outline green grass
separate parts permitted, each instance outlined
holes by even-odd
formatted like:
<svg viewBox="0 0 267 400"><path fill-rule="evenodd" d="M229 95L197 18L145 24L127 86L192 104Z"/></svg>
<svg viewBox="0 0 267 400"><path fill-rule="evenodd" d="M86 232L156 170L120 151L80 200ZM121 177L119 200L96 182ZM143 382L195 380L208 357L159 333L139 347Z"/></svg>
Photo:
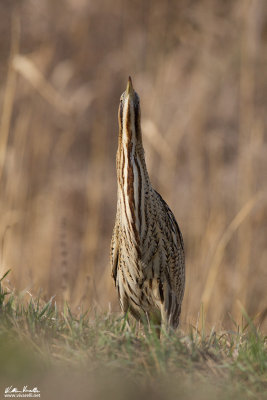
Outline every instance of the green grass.
<svg viewBox="0 0 267 400"><path fill-rule="evenodd" d="M233 332L199 332L194 327L187 333L178 332L171 334L163 333L160 341L155 332L135 324L129 325L124 317L114 314L98 314L93 311L74 315L67 304L61 312L52 298L47 304L39 298L26 301L28 294L20 294L8 293L0 286L0 395L3 396L5 387L12 385L17 387L25 385L39 387L42 399L103 399L129 399L139 397L149 399L240 399L249 398L262 399L267 398L267 363L266 340L247 317L247 328Z"/></svg>

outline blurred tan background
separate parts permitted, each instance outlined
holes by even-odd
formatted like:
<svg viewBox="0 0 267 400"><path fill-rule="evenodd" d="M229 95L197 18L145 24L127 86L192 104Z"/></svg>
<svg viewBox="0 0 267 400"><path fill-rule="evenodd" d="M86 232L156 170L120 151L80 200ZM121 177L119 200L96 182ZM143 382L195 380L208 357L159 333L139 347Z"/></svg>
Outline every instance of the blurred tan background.
<svg viewBox="0 0 267 400"><path fill-rule="evenodd" d="M10 267L9 286L18 290L26 289L33 295L40 293L46 300L54 294L59 305L65 298L75 310L81 306L118 310L117 298L110 275L109 248L116 208L116 182L115 159L118 132L117 111L120 95L125 89L128 75L132 75L134 86L141 99L143 136L148 168L153 185L170 205L182 230L186 246L187 278L182 322L195 324L202 304L209 324L231 327L231 317L240 324L241 304L252 318L267 309L267 198L266 191L267 169L267 4L265 0L204 0L200 1L82 0L23 0L17 1L2 1L0 5L0 97L1 115L0 148L0 211L1 275Z"/></svg>

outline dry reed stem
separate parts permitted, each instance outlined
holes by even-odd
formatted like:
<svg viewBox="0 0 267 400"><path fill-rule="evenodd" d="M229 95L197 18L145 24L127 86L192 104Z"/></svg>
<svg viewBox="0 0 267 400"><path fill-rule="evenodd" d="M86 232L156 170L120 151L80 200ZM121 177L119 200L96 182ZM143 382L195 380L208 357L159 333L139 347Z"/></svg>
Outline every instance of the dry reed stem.
<svg viewBox="0 0 267 400"><path fill-rule="evenodd" d="M40 94L46 101L54 107L60 112L64 114L69 115L71 111L70 103L63 98L45 78L41 72L36 66L28 57L21 55L16 55L13 59L12 65L15 71L23 76Z"/></svg>
<svg viewBox="0 0 267 400"><path fill-rule="evenodd" d="M2 177L6 154L9 134L15 94L16 88L16 73L12 67L12 60L19 50L20 34L20 23L19 16L15 8L12 15L11 32L11 47L9 61L7 78L4 99L1 121L0 136L0 182Z"/></svg>
<svg viewBox="0 0 267 400"><path fill-rule="evenodd" d="M240 104L239 127L239 150L240 154L239 159L239 185L238 196L239 203L244 204L251 196L253 192L254 175L253 164L253 155L251 151L254 141L255 127L257 116L257 111L255 107L255 70L258 54L260 39L260 25L262 10L262 4L261 0L254 0L253 2L246 0L243 4L243 16L244 26L241 46L240 85ZM249 286L248 276L251 263L252 243L252 228L248 220L244 229L239 232L238 239L239 254L238 261L238 269L243 271L239 274L242 279L240 291L241 302L247 307L247 294Z"/></svg>
<svg viewBox="0 0 267 400"><path fill-rule="evenodd" d="M143 134L149 142L149 143L160 156L168 166L170 168L174 168L176 164L177 158L175 152L161 134L154 123L150 120L146 119L142 121L142 128Z"/></svg>
<svg viewBox="0 0 267 400"><path fill-rule="evenodd" d="M211 260L210 266L204 289L202 295L201 300L205 313L207 313L210 303L212 292L214 288L216 279L218 274L218 270L224 254L224 251L226 247L234 233L245 220L249 215L259 200L262 196L263 192L260 192L247 202L241 209L229 225L222 236L215 251L213 258Z"/></svg>

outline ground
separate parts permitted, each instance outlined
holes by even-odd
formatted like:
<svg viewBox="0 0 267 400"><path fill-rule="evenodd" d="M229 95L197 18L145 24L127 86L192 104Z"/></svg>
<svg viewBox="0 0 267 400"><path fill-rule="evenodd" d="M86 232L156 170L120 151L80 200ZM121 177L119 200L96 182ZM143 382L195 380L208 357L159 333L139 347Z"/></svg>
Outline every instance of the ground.
<svg viewBox="0 0 267 400"><path fill-rule="evenodd" d="M0 390L2 399L7 386L21 390L26 384L28 389L36 387L40 391L42 399L123 399L127 398L166 399L262 399L267 398L267 364L266 339L246 315L247 323L241 328L236 327L234 331L205 332L205 328L189 327L187 332L163 332L160 341L152 328L127 323L127 316L112 313L100 314L92 309L74 316L68 304L60 311L53 299L46 303L39 298L31 298L29 293L8 293L1 287L0 301Z"/></svg>

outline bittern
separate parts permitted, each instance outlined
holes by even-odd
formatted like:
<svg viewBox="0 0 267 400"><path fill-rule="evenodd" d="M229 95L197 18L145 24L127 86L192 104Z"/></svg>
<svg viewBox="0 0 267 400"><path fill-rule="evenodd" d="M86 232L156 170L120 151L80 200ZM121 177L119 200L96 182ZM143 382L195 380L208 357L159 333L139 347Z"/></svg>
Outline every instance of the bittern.
<svg viewBox="0 0 267 400"><path fill-rule="evenodd" d="M118 148L116 160L117 172L117 210L115 224L112 237L110 255L112 270L112 274L118 293L120 304L124 313L128 311L138 320L146 319L158 327L163 325L167 328L174 328L178 327L185 284L185 262L183 238L175 218L172 212L159 193L152 188L146 166L144 151L142 141L140 118L140 103L138 94L134 91L131 78L129 78L126 90L121 96L118 113L119 129Z"/></svg>

